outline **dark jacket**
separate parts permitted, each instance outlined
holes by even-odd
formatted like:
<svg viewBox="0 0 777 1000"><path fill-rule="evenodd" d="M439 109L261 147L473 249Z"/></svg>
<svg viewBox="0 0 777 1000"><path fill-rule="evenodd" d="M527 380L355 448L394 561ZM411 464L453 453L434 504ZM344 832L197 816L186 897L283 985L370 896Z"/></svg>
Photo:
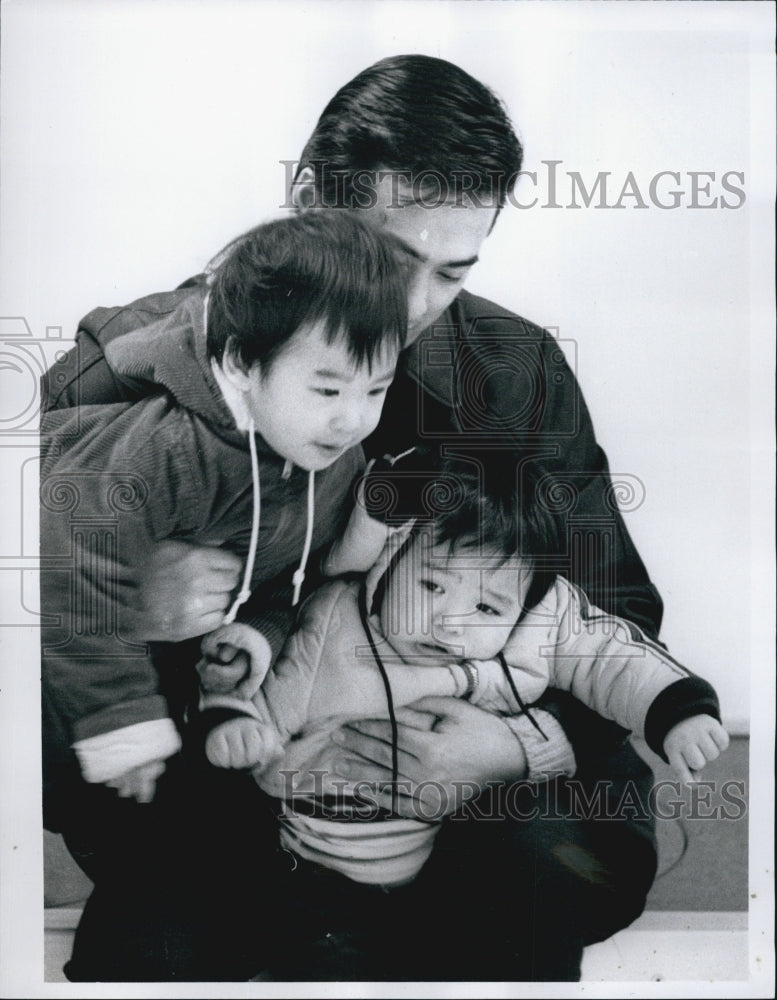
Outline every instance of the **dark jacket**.
<svg viewBox="0 0 777 1000"><path fill-rule="evenodd" d="M125 333L107 347L110 365L102 368L116 384L134 387L117 401L51 410L42 419L41 492L41 599L45 614L42 636L44 693L48 716L44 724L44 746L55 756L76 742L96 741L102 760L91 781L121 773L122 762L140 763L141 742L164 757L175 751L175 737L161 681L149 649L127 640L126 618L122 623L122 589L141 573L144 555L163 539L178 539L225 547L244 557L248 551L255 494L252 479L258 478L262 519L250 586L256 587L299 563L305 539L309 472L289 466L256 435L258 465L253 476L247 433L238 430L216 384L206 355L203 311L204 285L198 284L182 295L164 296L149 309L113 311L111 332ZM363 450L355 447L315 477L314 551L335 538L341 531L353 480L363 466Z"/></svg>

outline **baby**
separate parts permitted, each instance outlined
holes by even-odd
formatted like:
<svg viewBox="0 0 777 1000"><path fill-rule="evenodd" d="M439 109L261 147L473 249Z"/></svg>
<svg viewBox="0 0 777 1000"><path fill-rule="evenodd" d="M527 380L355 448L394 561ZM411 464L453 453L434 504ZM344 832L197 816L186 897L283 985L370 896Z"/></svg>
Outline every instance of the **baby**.
<svg viewBox="0 0 777 1000"><path fill-rule="evenodd" d="M304 605L296 628L271 672L249 701L238 695L205 696L204 708L218 709L218 724L207 735L206 750L211 763L226 767L252 767L261 788L294 804L281 812L281 844L299 856L334 869L357 881L390 886L412 881L431 852L438 824L387 815L351 823L331 821L348 817L347 793L358 794L358 784L331 783L337 751L329 738L347 720L393 716L394 709L428 695L457 696L501 716L523 745L533 779L544 769L532 761L555 759L551 744L560 736L542 715L542 727L527 709L549 686L565 689L603 716L639 734L687 780L728 745L728 737L720 723L717 697L708 683L687 671L631 624L593 607L577 586L543 570L541 556L554 546L556 523L528 488L518 497L513 484L500 489L485 483L483 463L477 468L451 464L443 474L457 483L457 503L424 522L420 518L393 532L364 580L338 579L324 585ZM224 641L250 652L252 638L246 626L224 626L202 643L207 657ZM376 535L358 504L348 533L362 550L350 561L358 565L369 546L355 524ZM326 791L339 792L334 815ZM338 569L348 564L347 554L340 549ZM301 780L288 787L291 771Z"/></svg>

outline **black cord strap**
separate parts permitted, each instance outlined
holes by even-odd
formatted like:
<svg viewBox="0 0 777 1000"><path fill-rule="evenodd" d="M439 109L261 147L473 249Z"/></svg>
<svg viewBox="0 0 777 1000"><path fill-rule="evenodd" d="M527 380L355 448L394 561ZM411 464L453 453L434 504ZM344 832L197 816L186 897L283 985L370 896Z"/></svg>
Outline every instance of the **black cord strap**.
<svg viewBox="0 0 777 1000"><path fill-rule="evenodd" d="M388 676L374 640L368 618L366 603L366 588L362 586L359 592L359 611L362 625L368 639L373 656L380 672L385 687L388 711L391 728L392 752L391 812L396 814L396 804L398 773L398 733L392 693Z"/></svg>
<svg viewBox="0 0 777 1000"><path fill-rule="evenodd" d="M548 742L549 738L544 732L536 720L529 711L518 692L505 659L503 652L498 652L498 659L511 689L513 695L522 713L526 715L534 727L542 736Z"/></svg>

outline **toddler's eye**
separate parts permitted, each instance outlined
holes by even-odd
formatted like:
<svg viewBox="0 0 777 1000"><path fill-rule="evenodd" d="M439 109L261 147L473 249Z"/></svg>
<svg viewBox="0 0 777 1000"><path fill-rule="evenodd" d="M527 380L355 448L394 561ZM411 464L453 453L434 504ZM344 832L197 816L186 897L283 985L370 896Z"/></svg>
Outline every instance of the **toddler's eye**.
<svg viewBox="0 0 777 1000"><path fill-rule="evenodd" d="M491 616L500 616L500 612L493 607L487 604L483 603L479 603L475 608L481 613Z"/></svg>
<svg viewBox="0 0 777 1000"><path fill-rule="evenodd" d="M313 387L313 391L316 393L325 397L333 397L339 395L339 390L330 388Z"/></svg>
<svg viewBox="0 0 777 1000"><path fill-rule="evenodd" d="M444 590L440 584L428 579L423 579L418 582L423 588L432 593L440 594L444 593Z"/></svg>

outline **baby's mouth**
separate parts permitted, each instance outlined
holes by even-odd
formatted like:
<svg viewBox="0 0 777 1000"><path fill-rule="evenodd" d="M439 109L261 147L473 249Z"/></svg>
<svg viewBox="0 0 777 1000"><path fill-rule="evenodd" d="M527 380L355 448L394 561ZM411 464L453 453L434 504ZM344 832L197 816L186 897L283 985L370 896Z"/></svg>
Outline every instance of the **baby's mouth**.
<svg viewBox="0 0 777 1000"><path fill-rule="evenodd" d="M460 651L438 643L429 642L419 643L419 650L426 655L443 655L449 658L455 658L461 655Z"/></svg>

